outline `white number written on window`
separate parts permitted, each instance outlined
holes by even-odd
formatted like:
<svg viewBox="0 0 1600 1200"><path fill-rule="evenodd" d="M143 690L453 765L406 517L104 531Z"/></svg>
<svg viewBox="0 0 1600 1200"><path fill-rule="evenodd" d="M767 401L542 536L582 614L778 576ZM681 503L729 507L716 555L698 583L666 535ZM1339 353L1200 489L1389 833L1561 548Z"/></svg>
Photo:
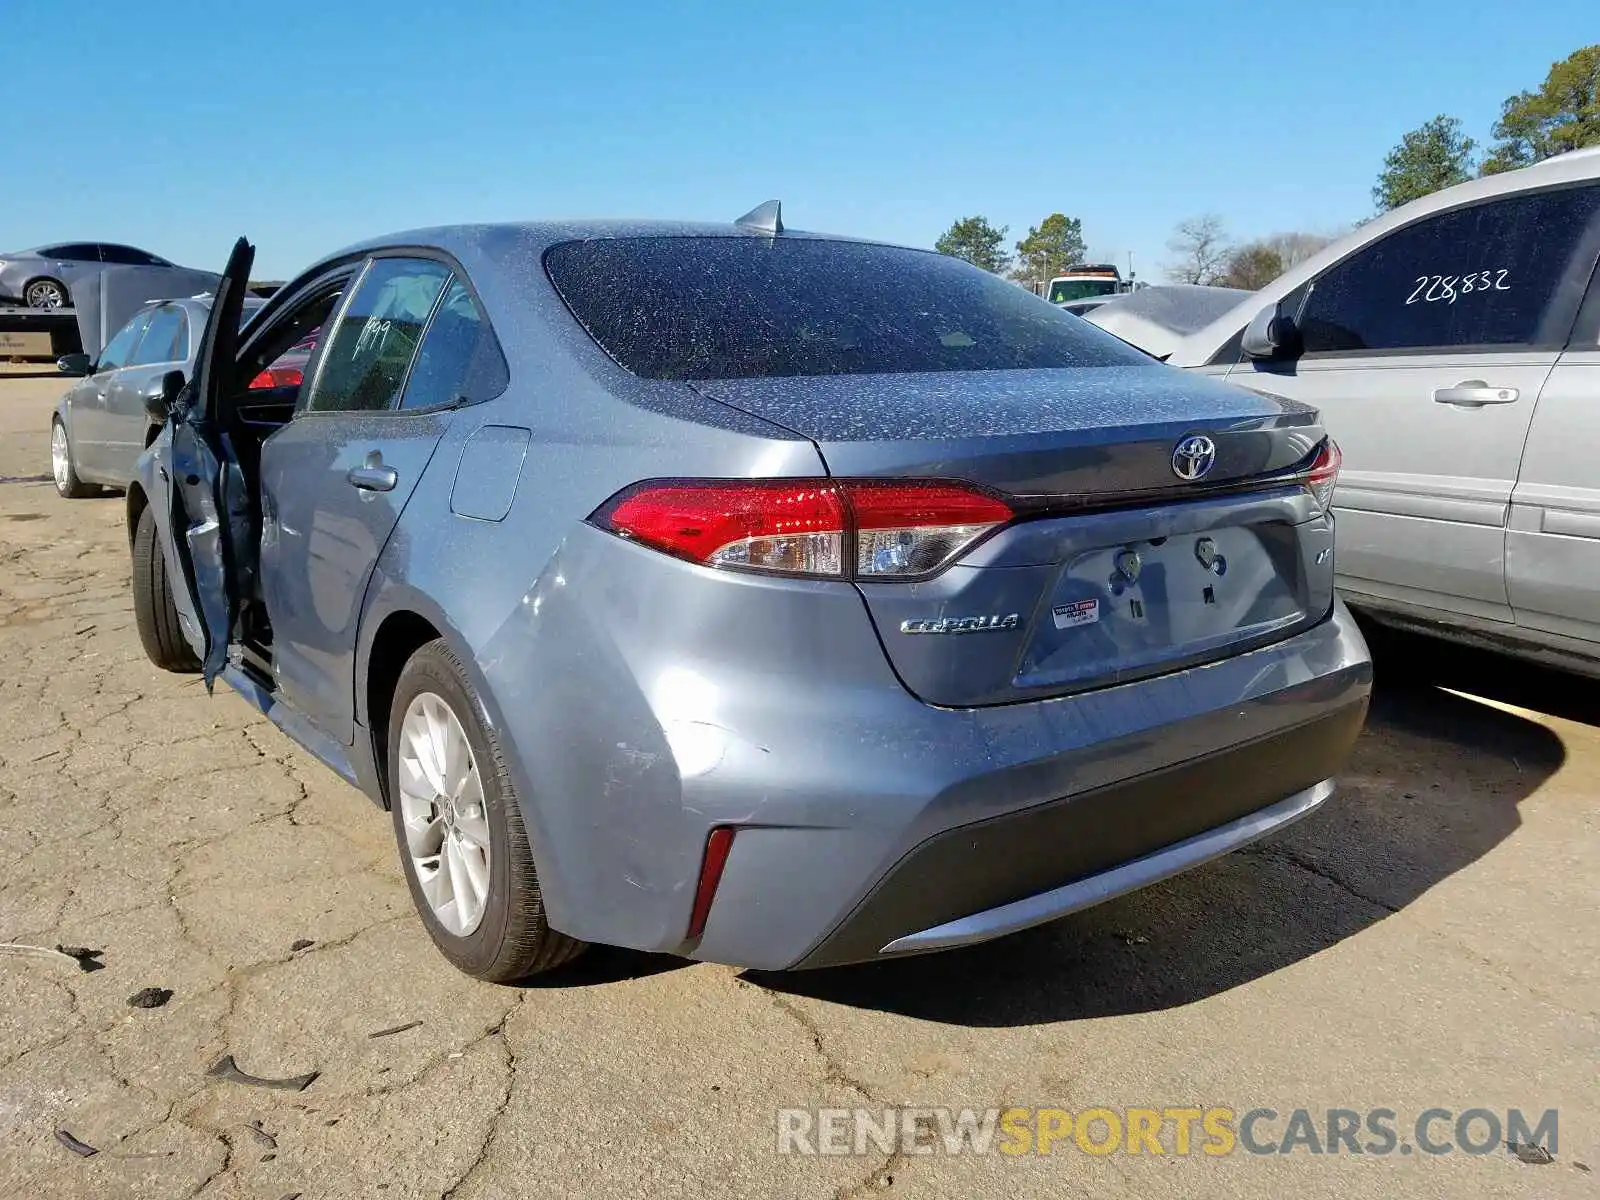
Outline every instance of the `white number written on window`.
<svg viewBox="0 0 1600 1200"><path fill-rule="evenodd" d="M1511 290L1506 282L1509 269L1479 271L1457 276L1427 275L1417 277L1415 287L1404 303L1408 305L1419 302L1429 303L1444 302L1453 304L1458 298L1475 292Z"/></svg>

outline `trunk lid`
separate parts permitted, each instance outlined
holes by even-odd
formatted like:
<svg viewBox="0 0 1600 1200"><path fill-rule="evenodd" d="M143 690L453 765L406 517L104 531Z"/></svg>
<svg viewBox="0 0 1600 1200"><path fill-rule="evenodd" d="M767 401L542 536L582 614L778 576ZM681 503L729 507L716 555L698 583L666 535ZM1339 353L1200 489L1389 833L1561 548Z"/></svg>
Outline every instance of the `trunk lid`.
<svg viewBox="0 0 1600 1200"><path fill-rule="evenodd" d="M757 378L697 382L695 388L720 402L775 423L816 442L832 475L960 478L989 485L1016 497L1100 497L1169 492L1182 483L1173 473L1172 456L1179 437L1205 432L1216 443L1216 461L1200 486L1211 487L1289 468L1306 457L1323 434L1313 409L1151 363L1147 365L1044 370Z"/></svg>
<svg viewBox="0 0 1600 1200"><path fill-rule="evenodd" d="M1303 486L1280 478L1313 454L1325 435L1314 410L1154 365L1066 370L744 379L695 384L706 395L807 436L817 444L831 474L841 477L933 477L980 482L1018 501L1019 519L927 581L857 583L889 658L907 688L930 704L969 706L1042 698L1197 665L1290 635L1327 617L1333 598L1332 524ZM1214 443L1214 463L1201 479L1186 481L1174 471L1177 444L1197 434Z"/></svg>

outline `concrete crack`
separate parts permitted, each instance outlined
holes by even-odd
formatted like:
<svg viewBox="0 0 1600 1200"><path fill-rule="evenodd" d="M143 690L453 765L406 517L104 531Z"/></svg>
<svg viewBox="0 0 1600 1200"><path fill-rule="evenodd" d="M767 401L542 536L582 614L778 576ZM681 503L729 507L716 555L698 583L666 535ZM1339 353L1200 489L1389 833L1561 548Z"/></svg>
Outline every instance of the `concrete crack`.
<svg viewBox="0 0 1600 1200"><path fill-rule="evenodd" d="M1354 898L1390 914L1400 911L1399 907L1379 898L1366 894L1345 880L1330 872L1327 868L1285 845L1273 843L1245 847L1243 853L1266 859L1285 862L1322 879Z"/></svg>
<svg viewBox="0 0 1600 1200"><path fill-rule="evenodd" d="M473 1159L457 1180L441 1193L441 1200L454 1200L459 1190L470 1181L488 1159L492 1147L498 1136L501 1122L510 1104L516 1077L517 1056L505 1037L505 1027L512 1014L521 1003L520 997L518 1004L504 1014L496 1025L490 1028L483 1038L478 1039L474 1045L491 1038L499 1040L504 1060L504 1090L491 1116L482 1140Z"/></svg>
<svg viewBox="0 0 1600 1200"><path fill-rule="evenodd" d="M860 1080L850 1075L828 1051L821 1031L809 1014L787 997L769 992L769 997L775 1007L800 1026L810 1039L814 1050L824 1063L824 1078L826 1082L851 1089L866 1099L880 1102Z"/></svg>
<svg viewBox="0 0 1600 1200"><path fill-rule="evenodd" d="M822 1031L810 1014L787 996L768 991L768 996L775 1008L796 1023L810 1040L813 1050L823 1062L825 1083L847 1088L874 1104L888 1107L888 1102L874 1094L863 1081L849 1073L828 1049ZM835 1192L835 1200L848 1200L890 1186L895 1172L904 1168L908 1161L904 1149L898 1147L857 1183L842 1186Z"/></svg>

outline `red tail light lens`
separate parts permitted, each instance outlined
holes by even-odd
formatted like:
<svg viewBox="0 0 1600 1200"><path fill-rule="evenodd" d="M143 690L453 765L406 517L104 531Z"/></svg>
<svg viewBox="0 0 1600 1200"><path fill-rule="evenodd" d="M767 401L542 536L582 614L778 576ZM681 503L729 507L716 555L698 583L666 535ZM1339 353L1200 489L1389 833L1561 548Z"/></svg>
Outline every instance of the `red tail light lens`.
<svg viewBox="0 0 1600 1200"><path fill-rule="evenodd" d="M251 380L248 390L257 390L300 386L303 380L303 373L298 367L277 367L264 370Z"/></svg>
<svg viewBox="0 0 1600 1200"><path fill-rule="evenodd" d="M832 480L798 480L748 482L669 482L641 485L602 511L601 523L613 531L658 549L708 565L836 576L841 574L843 537L846 524L844 505Z"/></svg>
<svg viewBox="0 0 1600 1200"><path fill-rule="evenodd" d="M747 481L652 481L633 486L604 505L591 519L601 527L659 550L709 566L835 578L888 579L919 577L936 571L1014 515L1010 506L991 494L962 484L940 481L839 480L820 478Z"/></svg>
<svg viewBox="0 0 1600 1200"><path fill-rule="evenodd" d="M1329 438L1323 444L1307 478L1306 487L1324 513L1329 511L1342 461L1342 453L1333 439Z"/></svg>

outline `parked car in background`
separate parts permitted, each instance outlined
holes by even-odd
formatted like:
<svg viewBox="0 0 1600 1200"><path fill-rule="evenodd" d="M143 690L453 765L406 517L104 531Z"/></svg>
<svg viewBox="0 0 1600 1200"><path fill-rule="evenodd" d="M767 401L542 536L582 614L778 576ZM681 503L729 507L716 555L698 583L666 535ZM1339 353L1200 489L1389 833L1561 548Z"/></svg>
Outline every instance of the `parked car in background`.
<svg viewBox="0 0 1600 1200"><path fill-rule="evenodd" d="M1235 309L1251 293L1240 289L1198 285L1175 284L1149 286L1133 292L1105 298L1085 315L1093 323L1159 358L1165 359L1185 337Z"/></svg>
<svg viewBox="0 0 1600 1200"><path fill-rule="evenodd" d="M379 239L325 259L285 286L241 333L237 315L254 250L236 246L186 386L127 492L136 617L156 665L223 678L314 755L391 811L401 862L424 926L447 959L479 978L507 980L562 964L590 940L765 968L819 966L968 944L1035 925L1183 870L1283 826L1323 803L1363 721L1371 673L1365 644L1333 592L1333 528L1327 509L1339 458L1314 412L1170 369L1026 291L952 257L784 230L774 203L729 226L580 222L429 229ZM314 328L323 330L290 403L269 408L247 384Z"/></svg>
<svg viewBox="0 0 1600 1200"><path fill-rule="evenodd" d="M1168 362L1319 408L1347 457L1337 493L1339 586L1351 603L1378 619L1600 675L1600 477L1595 466L1600 434L1600 146L1442 190L1365 224L1174 347Z"/></svg>
<svg viewBox="0 0 1600 1200"><path fill-rule="evenodd" d="M147 410L147 397L159 393L162 377L171 370L188 370L211 304L207 297L157 302L145 307L116 332L95 358L82 354L67 355L57 363L62 373L78 379L58 404L51 427L52 476L59 494L72 499L97 494L102 485L122 489L134 478L136 460L161 424ZM265 301L249 299L242 310L248 319Z"/></svg>
<svg viewBox="0 0 1600 1200"><path fill-rule="evenodd" d="M33 249L0 254L0 303L20 304L41 309L70 308L72 284L84 275L115 265L171 267L175 264L137 248L111 243L60 243Z"/></svg>

